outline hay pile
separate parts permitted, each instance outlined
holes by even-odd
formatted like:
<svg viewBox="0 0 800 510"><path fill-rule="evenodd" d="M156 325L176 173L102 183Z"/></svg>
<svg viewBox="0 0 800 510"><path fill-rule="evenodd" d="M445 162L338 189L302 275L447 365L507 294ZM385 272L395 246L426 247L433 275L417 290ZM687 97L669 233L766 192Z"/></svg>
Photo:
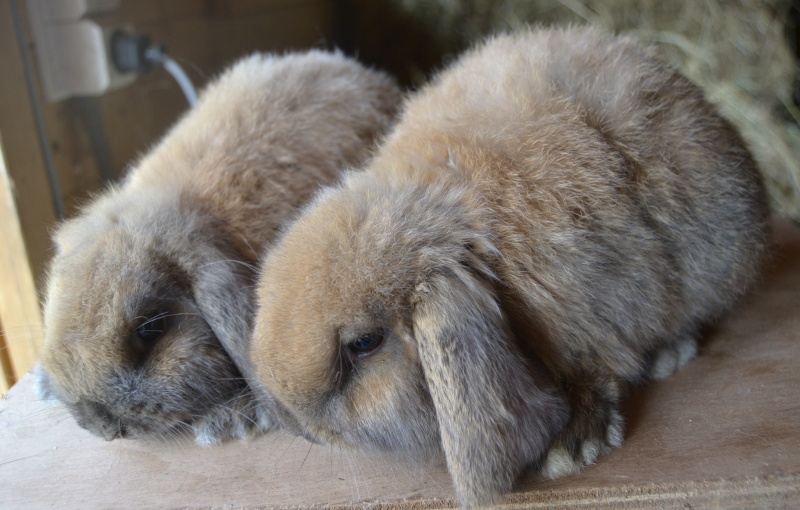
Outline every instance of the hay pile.
<svg viewBox="0 0 800 510"><path fill-rule="evenodd" d="M798 76L797 61L788 43L786 31L792 0L428 0L393 0L400 11L415 17L447 53L455 54L485 34L515 29L530 24L592 23L616 32L629 34L655 44L665 59L682 70L688 77L705 89L708 99L717 105L722 114L735 124L753 152L764 174L773 208L776 212L800 220L800 114L792 99Z"/></svg>

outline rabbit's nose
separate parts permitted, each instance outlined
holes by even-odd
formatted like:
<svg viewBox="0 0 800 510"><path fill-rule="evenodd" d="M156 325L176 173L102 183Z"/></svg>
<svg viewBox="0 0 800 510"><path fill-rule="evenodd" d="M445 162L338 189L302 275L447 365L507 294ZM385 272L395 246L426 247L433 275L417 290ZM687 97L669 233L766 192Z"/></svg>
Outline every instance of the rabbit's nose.
<svg viewBox="0 0 800 510"><path fill-rule="evenodd" d="M120 419L116 416L102 403L93 401L81 400L75 406L73 412L77 422L81 427L96 435L101 437L108 441L125 436L125 428Z"/></svg>
<svg viewBox="0 0 800 510"><path fill-rule="evenodd" d="M108 441L111 441L115 439L124 437L124 428L120 425L104 424L101 428L101 434L104 439Z"/></svg>

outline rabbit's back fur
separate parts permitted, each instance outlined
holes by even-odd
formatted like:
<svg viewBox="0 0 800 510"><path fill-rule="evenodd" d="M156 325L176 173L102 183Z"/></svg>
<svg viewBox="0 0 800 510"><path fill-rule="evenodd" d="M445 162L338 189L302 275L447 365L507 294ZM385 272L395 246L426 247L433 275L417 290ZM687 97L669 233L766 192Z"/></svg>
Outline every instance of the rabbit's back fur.
<svg viewBox="0 0 800 510"><path fill-rule="evenodd" d="M410 103L399 126L369 170L390 180L413 175L422 185L448 179L458 180L482 206L488 237L502 255L493 265L501 281L530 304L553 337L566 339L558 351L565 355L571 350L585 352L598 334L598 325L609 325L601 344L620 374L633 377L642 370L642 356L624 357L618 341L637 351L682 335L682 327L716 318L748 288L757 274L768 236L765 197L759 176L749 152L734 129L705 102L701 90L631 40L605 38L592 31L538 31L520 36L499 38L460 60L456 71L447 73Z"/></svg>

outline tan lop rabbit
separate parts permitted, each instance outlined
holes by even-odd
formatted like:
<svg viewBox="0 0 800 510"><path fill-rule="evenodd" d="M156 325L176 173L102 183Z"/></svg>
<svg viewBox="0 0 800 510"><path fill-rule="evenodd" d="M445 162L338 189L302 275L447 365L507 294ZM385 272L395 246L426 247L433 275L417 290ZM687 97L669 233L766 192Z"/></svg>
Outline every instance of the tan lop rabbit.
<svg viewBox="0 0 800 510"><path fill-rule="evenodd" d="M700 90L634 42L583 28L529 31L495 38L467 54L408 101L400 121L363 173L349 173L340 184L320 193L271 249L262 268L253 344L231 347L250 354L252 373L273 397L282 423L313 440L420 456L444 454L460 504L468 507L488 503L507 490L526 467L533 466L549 477L571 472L622 442L621 400L632 383L666 376L694 356L699 328L723 315L756 279L766 251L768 213L759 174L739 135L706 104Z"/></svg>
<svg viewBox="0 0 800 510"><path fill-rule="evenodd" d="M41 358L45 386L64 402L81 426L103 438L161 438L190 435L199 443L213 443L232 437L242 438L270 429L275 423L270 413L258 404L219 340L235 343L250 335L253 313L256 254L260 254L286 221L322 184L331 183L342 166L362 164L392 120L402 95L391 79L337 53L314 51L283 55L255 54L237 62L204 90L197 107L188 112L152 151L139 161L121 185L110 188L56 231L57 253L50 268L45 311L45 343Z"/></svg>

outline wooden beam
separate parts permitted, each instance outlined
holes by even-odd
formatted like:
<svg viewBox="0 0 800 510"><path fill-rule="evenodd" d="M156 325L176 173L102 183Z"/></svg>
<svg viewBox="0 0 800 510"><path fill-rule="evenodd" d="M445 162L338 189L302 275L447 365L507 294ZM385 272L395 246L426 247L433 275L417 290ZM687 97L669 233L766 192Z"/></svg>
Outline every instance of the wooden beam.
<svg viewBox="0 0 800 510"><path fill-rule="evenodd" d="M0 237L5 242L0 252L0 323L2 327L2 339L5 347L3 355L7 362L0 364L3 371L4 384L10 386L28 370L35 362L43 331L41 313L32 271L25 244L14 198L14 185L7 168L3 151L3 139L0 137Z"/></svg>
<svg viewBox="0 0 800 510"><path fill-rule="evenodd" d="M10 388L14 382L13 377L14 371L10 359L5 338L4 329L0 320L0 395L4 395Z"/></svg>

